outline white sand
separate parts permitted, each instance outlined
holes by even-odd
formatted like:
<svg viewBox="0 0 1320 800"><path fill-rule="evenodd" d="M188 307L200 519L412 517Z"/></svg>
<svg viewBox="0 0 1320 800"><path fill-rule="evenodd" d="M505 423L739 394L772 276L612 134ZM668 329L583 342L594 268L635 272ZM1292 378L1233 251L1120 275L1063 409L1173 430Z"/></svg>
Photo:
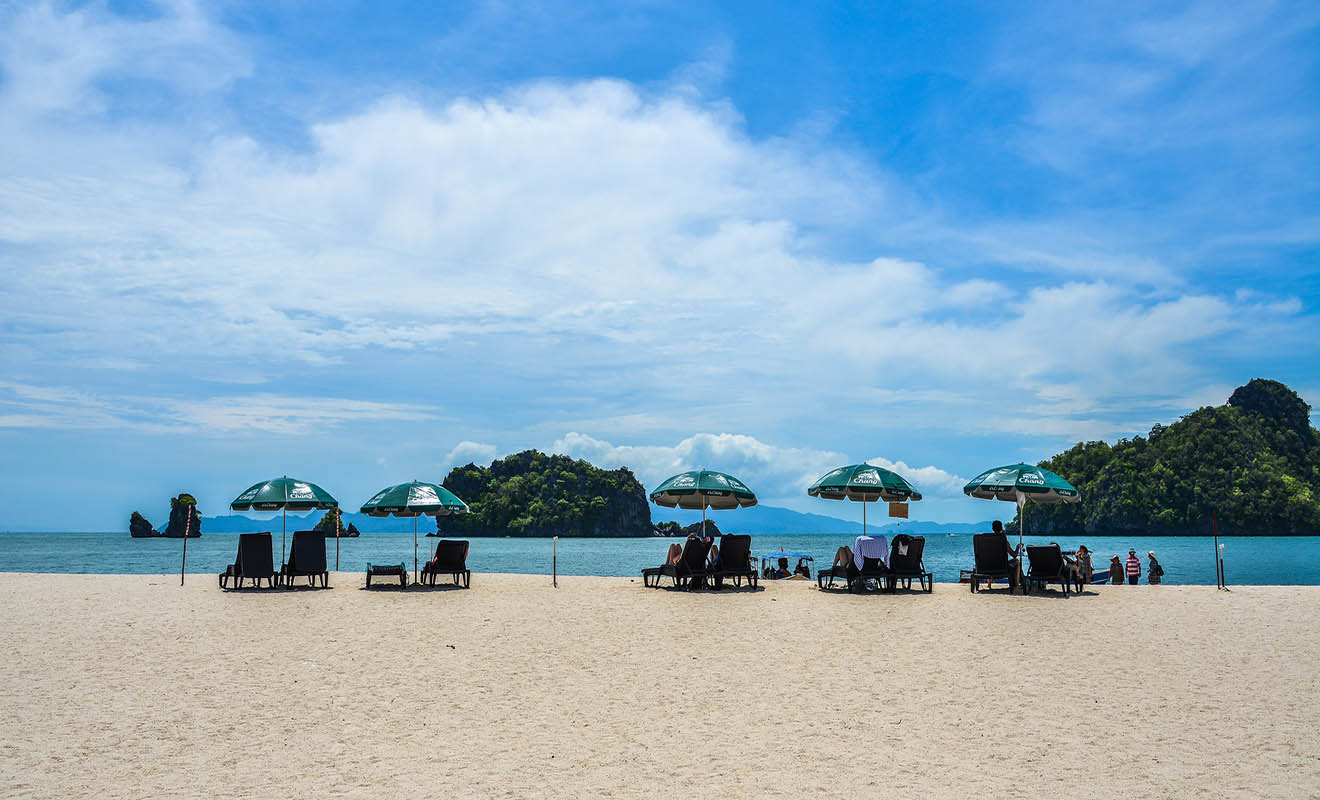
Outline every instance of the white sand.
<svg viewBox="0 0 1320 800"><path fill-rule="evenodd" d="M564 578L557 591L541 576L475 575L471 591L364 591L360 574L333 574L329 591L222 593L208 576L191 576L184 590L168 577L4 574L0 576L0 621L6 652L0 671L0 794L18 797L244 796L273 797L464 794L508 797L800 795L1030 797L1320 797L1320 587L1241 587L1226 595L1205 587L1109 587L1072 599L969 594L964 586L938 585L933 595L826 596L807 583L780 583L756 593L693 594L650 590L629 579Z"/></svg>

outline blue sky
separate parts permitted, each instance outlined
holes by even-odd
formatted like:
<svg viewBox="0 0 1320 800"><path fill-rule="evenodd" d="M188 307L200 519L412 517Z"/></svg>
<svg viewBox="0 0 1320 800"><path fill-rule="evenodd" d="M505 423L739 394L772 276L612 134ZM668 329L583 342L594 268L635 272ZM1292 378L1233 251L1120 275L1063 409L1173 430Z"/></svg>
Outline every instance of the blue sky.
<svg viewBox="0 0 1320 800"><path fill-rule="evenodd" d="M383 486L531 447L633 468L648 487L680 469L705 466L739 474L769 504L852 517L854 509L806 498L805 485L833 466L864 460L896 466L928 495L912 516L947 521L983 520L1000 510L959 496L961 481L994 464L1045 458L1079 440L1130 436L1211 403L1254 376L1278 378L1320 403L1316 305L1320 284L1320 9L1313 4L1115 3L1069 6L896 3L727 3L9 3L0 10L0 369L0 528L121 529L133 508L163 520L166 496L188 490L213 514L253 481L286 473L317 482L353 507Z"/></svg>

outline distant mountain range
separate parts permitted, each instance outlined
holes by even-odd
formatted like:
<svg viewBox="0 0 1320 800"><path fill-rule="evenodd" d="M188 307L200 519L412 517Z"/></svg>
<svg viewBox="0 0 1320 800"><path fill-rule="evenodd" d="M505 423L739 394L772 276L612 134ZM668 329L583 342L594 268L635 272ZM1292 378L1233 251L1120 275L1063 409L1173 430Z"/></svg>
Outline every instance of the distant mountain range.
<svg viewBox="0 0 1320 800"><path fill-rule="evenodd" d="M863 531L860 523L819 514L803 513L780 507L758 505L748 509L712 513L709 518L716 521L721 531L732 533L772 533L829 534L855 536ZM991 522L967 523L946 523L912 520L868 525L868 531L890 535L899 531L914 534L943 533L972 533L988 531ZM202 528L205 533L236 533L280 530L281 520L278 515L271 519L256 519L238 514L202 517ZM343 525L353 524L363 533L412 530L412 520L405 518L378 518L356 513L343 513ZM658 521L673 519L685 525L701 521L700 511L653 509L652 517ZM289 531L311 529L324 513L316 511L305 514L288 514L287 525ZM418 520L418 533L429 533L436 530L433 518L425 517Z"/></svg>

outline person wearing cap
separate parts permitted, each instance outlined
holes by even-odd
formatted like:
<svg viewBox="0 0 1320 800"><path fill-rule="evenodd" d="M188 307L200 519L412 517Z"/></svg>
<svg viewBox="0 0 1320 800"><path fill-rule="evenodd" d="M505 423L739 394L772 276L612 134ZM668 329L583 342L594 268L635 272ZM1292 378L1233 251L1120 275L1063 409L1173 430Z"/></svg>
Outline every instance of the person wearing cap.
<svg viewBox="0 0 1320 800"><path fill-rule="evenodd" d="M1164 571L1162 567L1157 560L1153 551L1148 551L1149 564L1147 574L1148 584L1154 585L1160 584Z"/></svg>
<svg viewBox="0 0 1320 800"><path fill-rule="evenodd" d="M1126 560L1126 572L1127 580L1129 585L1138 585L1141 574L1141 563L1136 554L1135 549L1130 549L1128 558Z"/></svg>

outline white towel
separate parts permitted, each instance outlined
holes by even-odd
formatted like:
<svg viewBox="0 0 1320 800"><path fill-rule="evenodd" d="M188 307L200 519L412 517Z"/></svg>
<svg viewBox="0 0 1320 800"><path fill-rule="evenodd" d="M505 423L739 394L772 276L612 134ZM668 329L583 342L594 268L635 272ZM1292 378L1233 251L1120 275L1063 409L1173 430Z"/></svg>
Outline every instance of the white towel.
<svg viewBox="0 0 1320 800"><path fill-rule="evenodd" d="M886 535L878 536L860 536L856 538L854 546L854 562L858 569L863 568L863 558L880 559L887 567L890 553L889 545Z"/></svg>

